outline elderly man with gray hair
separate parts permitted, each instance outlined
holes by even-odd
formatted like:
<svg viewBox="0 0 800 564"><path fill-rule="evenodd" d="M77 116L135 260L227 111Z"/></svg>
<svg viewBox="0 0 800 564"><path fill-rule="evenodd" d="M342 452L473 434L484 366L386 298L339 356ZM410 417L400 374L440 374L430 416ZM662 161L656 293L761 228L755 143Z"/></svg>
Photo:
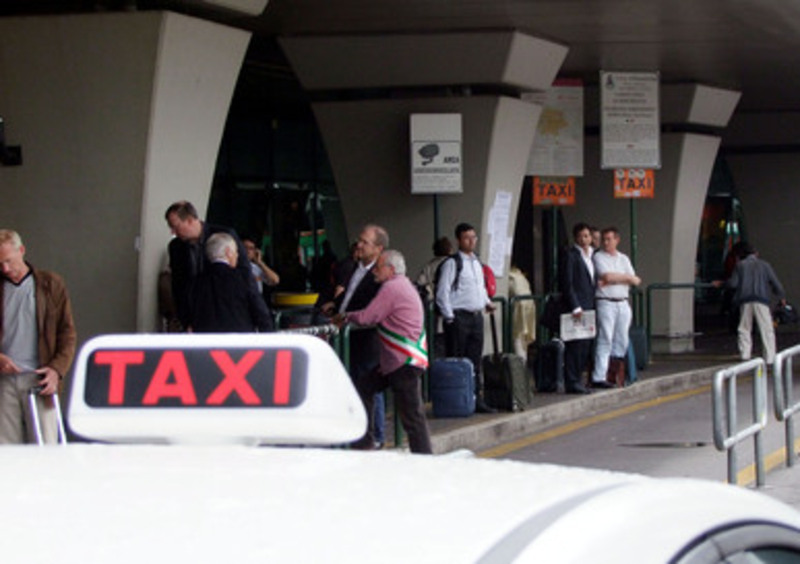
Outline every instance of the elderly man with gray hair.
<svg viewBox="0 0 800 564"><path fill-rule="evenodd" d="M262 297L256 292L254 284L250 284L241 277L236 267L239 256L238 243L230 233L218 232L209 237L205 245L205 252L210 264L199 276L196 282L192 297L191 330L198 332L239 332L268 331L273 328L272 318Z"/></svg>
<svg viewBox="0 0 800 564"><path fill-rule="evenodd" d="M381 345L379 364L379 372L358 382L359 392L368 413L371 413L375 394L391 387L394 395L401 422L408 436L411 452L428 454L432 452L430 439L421 392L420 378L428 363L423 306L416 288L406 276L406 265L402 254L395 250L384 250L379 257L374 270L375 280L381 283L380 289L365 309L337 315L334 321L340 324L350 322L360 325L376 325ZM371 425L365 437L355 446L369 448L374 444Z"/></svg>

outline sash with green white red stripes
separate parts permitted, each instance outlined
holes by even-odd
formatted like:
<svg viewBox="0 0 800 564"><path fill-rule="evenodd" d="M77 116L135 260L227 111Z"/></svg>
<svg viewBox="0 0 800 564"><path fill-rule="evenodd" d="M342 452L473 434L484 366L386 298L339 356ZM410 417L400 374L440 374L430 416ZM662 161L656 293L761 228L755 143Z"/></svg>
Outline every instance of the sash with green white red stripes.
<svg viewBox="0 0 800 564"><path fill-rule="evenodd" d="M428 356L426 335L424 327L418 340L416 341L393 332L378 324L377 330L380 338L383 343L392 349L401 353L406 357L404 364L424 368L428 367Z"/></svg>

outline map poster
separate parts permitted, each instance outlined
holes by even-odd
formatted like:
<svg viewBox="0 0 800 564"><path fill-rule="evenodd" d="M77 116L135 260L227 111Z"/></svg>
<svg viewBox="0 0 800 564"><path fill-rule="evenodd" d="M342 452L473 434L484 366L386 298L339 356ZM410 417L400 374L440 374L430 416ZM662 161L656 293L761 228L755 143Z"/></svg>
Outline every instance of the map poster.
<svg viewBox="0 0 800 564"><path fill-rule="evenodd" d="M633 168L656 169L661 168L660 149L659 75L655 72L643 72L637 73L600 71L601 106L601 169L626 169Z"/></svg>
<svg viewBox="0 0 800 564"><path fill-rule="evenodd" d="M542 109L527 166L526 174L532 176L549 176L554 177L583 176L584 107L584 92L581 80L558 79L548 91L523 94L522 99L539 105Z"/></svg>

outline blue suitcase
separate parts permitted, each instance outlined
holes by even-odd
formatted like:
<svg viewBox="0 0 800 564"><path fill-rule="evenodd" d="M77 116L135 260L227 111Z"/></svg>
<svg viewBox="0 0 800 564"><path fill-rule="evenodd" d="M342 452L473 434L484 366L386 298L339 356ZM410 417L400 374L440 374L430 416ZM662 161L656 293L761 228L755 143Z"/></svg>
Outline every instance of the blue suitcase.
<svg viewBox="0 0 800 564"><path fill-rule="evenodd" d="M429 388L434 417L466 417L472 415L475 411L474 371L471 361L465 358L446 358L436 360L431 364Z"/></svg>

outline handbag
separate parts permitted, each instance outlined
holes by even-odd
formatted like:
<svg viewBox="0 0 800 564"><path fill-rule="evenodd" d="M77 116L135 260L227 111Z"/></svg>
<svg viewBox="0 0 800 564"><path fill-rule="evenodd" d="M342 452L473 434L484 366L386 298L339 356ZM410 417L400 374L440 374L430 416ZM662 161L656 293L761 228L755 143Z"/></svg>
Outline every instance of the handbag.
<svg viewBox="0 0 800 564"><path fill-rule="evenodd" d="M787 302L783 302L777 306L773 311L773 320L777 325L792 324L797 323L800 318L796 308Z"/></svg>

